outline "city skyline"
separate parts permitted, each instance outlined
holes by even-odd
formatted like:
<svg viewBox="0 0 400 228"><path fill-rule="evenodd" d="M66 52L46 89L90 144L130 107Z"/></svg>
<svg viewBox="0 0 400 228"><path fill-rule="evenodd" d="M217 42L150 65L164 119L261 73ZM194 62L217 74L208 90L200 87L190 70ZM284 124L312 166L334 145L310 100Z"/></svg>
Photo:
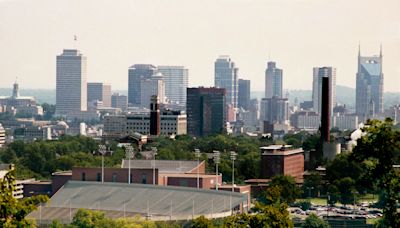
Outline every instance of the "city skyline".
<svg viewBox="0 0 400 228"><path fill-rule="evenodd" d="M284 89L311 89L312 81L312 67L330 65L337 67L337 84L355 88L357 65L358 44L361 43L362 52L367 56L378 52L382 42L385 61L383 71L385 75L384 91L400 92L400 68L396 62L400 57L400 16L395 12L400 6L399 1L385 1L384 4L372 1L320 1L316 2L308 1L233 1L229 5L224 1L186 2L174 0L168 3L156 1L140 2L96 3L96 7L91 8L91 17L87 17L87 12L92 2L61 1L57 4L46 0L37 2L25 0L18 1L0 1L0 19L7 22L0 25L2 35L0 45L1 50L0 57L5 66L0 69L0 88L9 87L17 76L24 88L55 88L54 55L58 54L62 49L77 48L88 57L88 81L101 81L112 84L116 90L127 89L126 68L135 63L151 63L157 65L183 65L191 72L189 86L213 86L213 61L220 55L229 54L240 69L240 78L256 81L262 80L267 60L279 62L279 67L285 70ZM318 29L313 30L313 20L317 18L330 29L320 34ZM137 36L125 28L136 27L143 30L142 35ZM263 91L262 83L252 83L252 91ZM103 17L108 10L118 12L116 17ZM283 21L276 18L278 13L287 18ZM226 7L229 9L222 16L218 13ZM252 16L235 18L238 13ZM330 17L336 15L340 10L341 18ZM78 36L78 41L74 42L74 35ZM170 17L171 12L179 16ZM322 7L327 10L317 12ZM373 13L375 17L365 17ZM244 36L236 36L237 32ZM136 20L142 17L146 20ZM157 33L166 35L160 37Z"/></svg>

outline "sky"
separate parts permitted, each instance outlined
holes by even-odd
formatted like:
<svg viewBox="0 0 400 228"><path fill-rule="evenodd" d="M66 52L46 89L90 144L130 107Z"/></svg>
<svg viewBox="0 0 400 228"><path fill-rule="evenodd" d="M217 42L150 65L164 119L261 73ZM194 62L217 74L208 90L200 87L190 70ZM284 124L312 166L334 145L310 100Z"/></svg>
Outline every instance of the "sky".
<svg viewBox="0 0 400 228"><path fill-rule="evenodd" d="M148 63L156 65L183 65L189 69L189 86L212 86L214 82L214 61L220 55L229 55L239 69L239 78L250 79L252 90L264 91L264 74L267 61L277 61L277 66L283 69L284 89L312 89L312 68L316 66L333 66L337 68L337 84L355 88L358 46L360 42L362 55L370 55L379 54L379 45L383 46L384 91L400 92L400 0L394 0L204 0L22 0L0 0L0 88L11 87L17 77L21 88L55 88L56 74L56 57L66 48L78 48L87 58L88 82L109 82L114 90L127 90L128 66L139 63ZM74 34L78 39L74 43Z"/></svg>

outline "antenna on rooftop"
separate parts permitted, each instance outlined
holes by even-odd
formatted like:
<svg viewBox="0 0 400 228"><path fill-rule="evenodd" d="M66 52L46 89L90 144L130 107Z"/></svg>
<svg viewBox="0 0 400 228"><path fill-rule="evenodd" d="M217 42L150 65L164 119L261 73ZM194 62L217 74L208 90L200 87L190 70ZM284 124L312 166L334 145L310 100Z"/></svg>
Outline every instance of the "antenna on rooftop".
<svg viewBox="0 0 400 228"><path fill-rule="evenodd" d="M76 48L77 50L77 39L78 41L77 35L74 35L74 46L73 44L75 50Z"/></svg>

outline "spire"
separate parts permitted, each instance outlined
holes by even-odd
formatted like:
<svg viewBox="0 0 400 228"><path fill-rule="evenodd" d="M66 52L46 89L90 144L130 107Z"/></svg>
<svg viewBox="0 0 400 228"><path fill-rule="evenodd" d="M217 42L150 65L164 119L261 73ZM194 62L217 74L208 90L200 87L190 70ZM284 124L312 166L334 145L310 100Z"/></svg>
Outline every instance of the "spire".
<svg viewBox="0 0 400 228"><path fill-rule="evenodd" d="M13 86L13 92L12 97L14 98L18 98L19 96L19 86L17 82L17 78Z"/></svg>
<svg viewBox="0 0 400 228"><path fill-rule="evenodd" d="M384 56L383 55L382 42L380 45L380 57Z"/></svg>
<svg viewBox="0 0 400 228"><path fill-rule="evenodd" d="M361 47L360 42L359 40L358 51L358 55L360 58L361 54Z"/></svg>

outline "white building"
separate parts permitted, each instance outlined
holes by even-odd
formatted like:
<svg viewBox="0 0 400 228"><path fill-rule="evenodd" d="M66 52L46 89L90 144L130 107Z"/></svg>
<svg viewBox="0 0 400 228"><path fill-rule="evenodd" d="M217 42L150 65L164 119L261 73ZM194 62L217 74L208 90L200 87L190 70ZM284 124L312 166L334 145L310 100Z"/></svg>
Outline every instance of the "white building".
<svg viewBox="0 0 400 228"><path fill-rule="evenodd" d="M120 138L125 136L129 134L138 133L145 135L150 135L150 113L137 113L135 114L119 115L115 115L105 116L103 121L104 127L103 137L107 138ZM187 116L183 112L177 111L163 110L160 114L160 127L162 135L182 135L187 133Z"/></svg>
<svg viewBox="0 0 400 228"><path fill-rule="evenodd" d="M183 66L158 66L158 71L161 72L164 77L165 89L165 95L169 102L182 106L182 108L186 109L186 93L188 85L188 70Z"/></svg>
<svg viewBox="0 0 400 228"><path fill-rule="evenodd" d="M314 67L313 70L313 87L312 94L313 108L315 112L320 113L321 113L321 109L322 89L322 78L324 77L328 77L329 79L329 89L330 95L329 93L330 100L331 114L333 114L333 109L336 105L336 68L332 67Z"/></svg>
<svg viewBox="0 0 400 228"><path fill-rule="evenodd" d="M4 146L6 137L5 133L5 129L3 127L1 123L0 124L0 148Z"/></svg>
<svg viewBox="0 0 400 228"><path fill-rule="evenodd" d="M356 115L334 115L332 119L332 127L338 128L341 131L350 130L354 130L358 128L358 116Z"/></svg>
<svg viewBox="0 0 400 228"><path fill-rule="evenodd" d="M86 61L86 57L81 54L78 50L72 49L64 49L62 54L57 57L56 80L56 115L67 115L70 113L75 113L87 110L87 84Z"/></svg>
<svg viewBox="0 0 400 228"><path fill-rule="evenodd" d="M315 113L308 113L308 112L306 113L297 115L296 127L299 129L313 131L318 130L320 125L321 119L320 115Z"/></svg>

